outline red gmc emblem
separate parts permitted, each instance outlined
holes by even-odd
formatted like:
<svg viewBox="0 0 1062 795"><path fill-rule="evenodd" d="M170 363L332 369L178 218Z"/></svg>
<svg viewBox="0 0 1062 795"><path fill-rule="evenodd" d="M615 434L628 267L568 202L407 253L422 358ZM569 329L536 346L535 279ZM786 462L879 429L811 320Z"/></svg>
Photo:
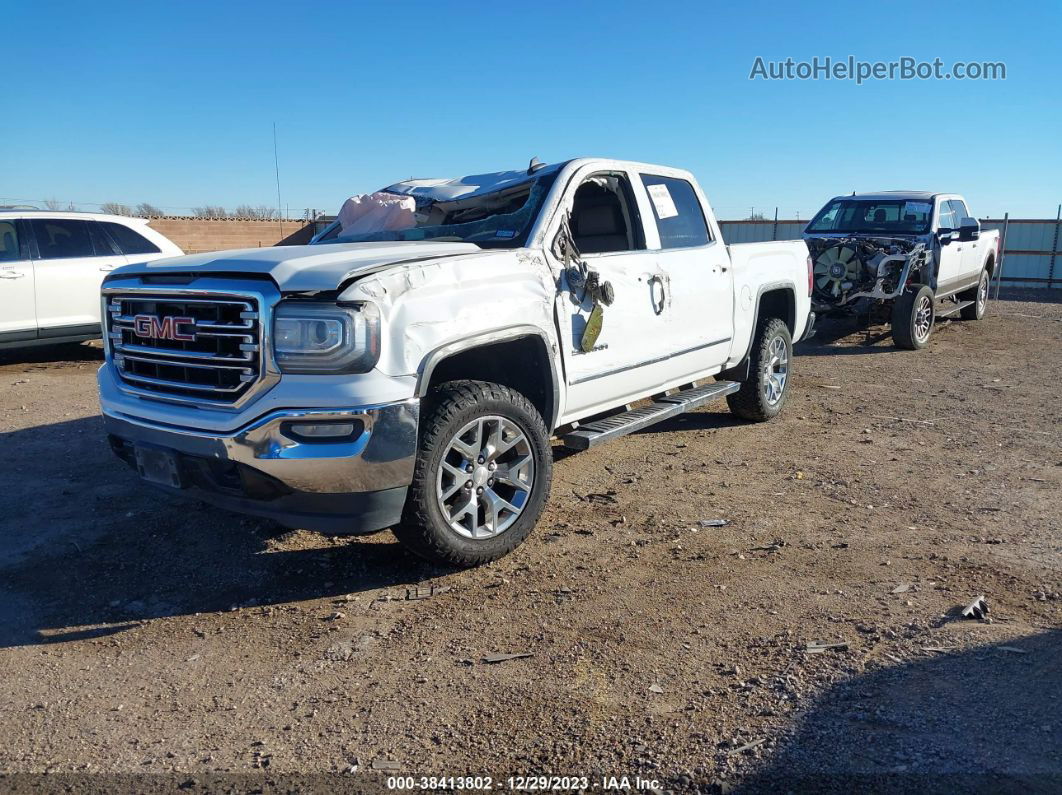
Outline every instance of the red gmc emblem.
<svg viewBox="0 0 1062 795"><path fill-rule="evenodd" d="M134 333L141 338L191 342L196 339L195 333L182 332L179 328L183 325L195 325L194 318L182 316L171 316L161 317L154 315L143 314L134 316Z"/></svg>

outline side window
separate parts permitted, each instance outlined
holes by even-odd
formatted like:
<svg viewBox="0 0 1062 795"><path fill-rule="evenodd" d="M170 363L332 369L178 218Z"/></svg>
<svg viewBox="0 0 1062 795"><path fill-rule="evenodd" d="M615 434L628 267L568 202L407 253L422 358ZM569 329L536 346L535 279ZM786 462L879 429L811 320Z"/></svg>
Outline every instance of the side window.
<svg viewBox="0 0 1062 795"><path fill-rule="evenodd" d="M7 261L15 261L21 259L20 247L17 226L13 220L0 220L0 262Z"/></svg>
<svg viewBox="0 0 1062 795"><path fill-rule="evenodd" d="M822 230L827 230L835 228L839 211L841 206L840 204L834 204L827 212L817 219L816 223L816 227Z"/></svg>
<svg viewBox="0 0 1062 795"><path fill-rule="evenodd" d="M649 195L657 225L662 249L680 248L706 245L711 240L701 205L691 183L681 179L642 174L641 179Z"/></svg>
<svg viewBox="0 0 1062 795"><path fill-rule="evenodd" d="M147 254L160 253L160 249L152 242L134 230L122 224L111 222L100 222L100 224L117 244L122 254L128 255L133 254Z"/></svg>
<svg viewBox="0 0 1062 795"><path fill-rule="evenodd" d="M950 202L943 200L940 204L940 208L938 222L938 229L952 229L957 228L958 222L951 208Z"/></svg>
<svg viewBox="0 0 1062 795"><path fill-rule="evenodd" d="M963 218L969 216L967 208L962 200L951 200L949 201L955 220L955 228L959 227Z"/></svg>
<svg viewBox="0 0 1062 795"><path fill-rule="evenodd" d="M588 254L640 250L645 248L641 222L627 176L610 173L602 173L589 176L580 184L575 193L571 215L571 230L576 245L581 254Z"/></svg>
<svg viewBox="0 0 1062 795"><path fill-rule="evenodd" d="M73 219L30 219L41 260L88 257L113 253L109 249L97 253L97 248L101 245L103 236L97 230L94 234L89 221Z"/></svg>
<svg viewBox="0 0 1062 795"><path fill-rule="evenodd" d="M115 244L107 235L100 222L93 221L89 222L90 234L93 244L95 256L113 256L120 253Z"/></svg>

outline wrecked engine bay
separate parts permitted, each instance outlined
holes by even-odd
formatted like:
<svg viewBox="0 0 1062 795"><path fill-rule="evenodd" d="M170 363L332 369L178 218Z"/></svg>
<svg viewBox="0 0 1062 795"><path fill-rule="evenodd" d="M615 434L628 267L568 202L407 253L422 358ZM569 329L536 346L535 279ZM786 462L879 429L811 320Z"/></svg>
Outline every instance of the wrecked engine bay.
<svg viewBox="0 0 1062 795"><path fill-rule="evenodd" d="M928 270L934 258L923 243L900 237L876 236L849 236L845 237L811 237L806 239L813 264L813 303L818 311L846 307L855 308L861 298L873 301L892 299L901 294L914 273L919 276L916 281L928 282Z"/></svg>

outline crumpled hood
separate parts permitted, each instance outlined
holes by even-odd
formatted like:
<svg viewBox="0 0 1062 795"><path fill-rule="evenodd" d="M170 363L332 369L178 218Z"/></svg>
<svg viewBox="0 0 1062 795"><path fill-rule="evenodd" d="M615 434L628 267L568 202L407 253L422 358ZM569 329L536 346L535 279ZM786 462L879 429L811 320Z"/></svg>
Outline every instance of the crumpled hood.
<svg viewBox="0 0 1062 795"><path fill-rule="evenodd" d="M283 292L333 290L349 279L391 265L426 259L488 253L475 244L431 241L411 242L404 241L267 247L203 253L164 259L121 267L111 273L116 276L170 273L192 273L199 271L211 273L262 274L270 276Z"/></svg>

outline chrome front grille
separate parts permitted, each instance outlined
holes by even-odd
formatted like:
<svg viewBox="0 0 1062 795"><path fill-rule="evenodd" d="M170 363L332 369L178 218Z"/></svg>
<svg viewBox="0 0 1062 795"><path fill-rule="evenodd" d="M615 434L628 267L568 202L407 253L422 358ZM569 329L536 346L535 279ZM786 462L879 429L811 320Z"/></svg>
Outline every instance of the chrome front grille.
<svg viewBox="0 0 1062 795"><path fill-rule="evenodd" d="M223 404L235 403L262 378L262 322L258 299L246 296L227 296L166 294L146 292L106 294L107 333L111 356L119 378L130 387L145 395L171 396Z"/></svg>

